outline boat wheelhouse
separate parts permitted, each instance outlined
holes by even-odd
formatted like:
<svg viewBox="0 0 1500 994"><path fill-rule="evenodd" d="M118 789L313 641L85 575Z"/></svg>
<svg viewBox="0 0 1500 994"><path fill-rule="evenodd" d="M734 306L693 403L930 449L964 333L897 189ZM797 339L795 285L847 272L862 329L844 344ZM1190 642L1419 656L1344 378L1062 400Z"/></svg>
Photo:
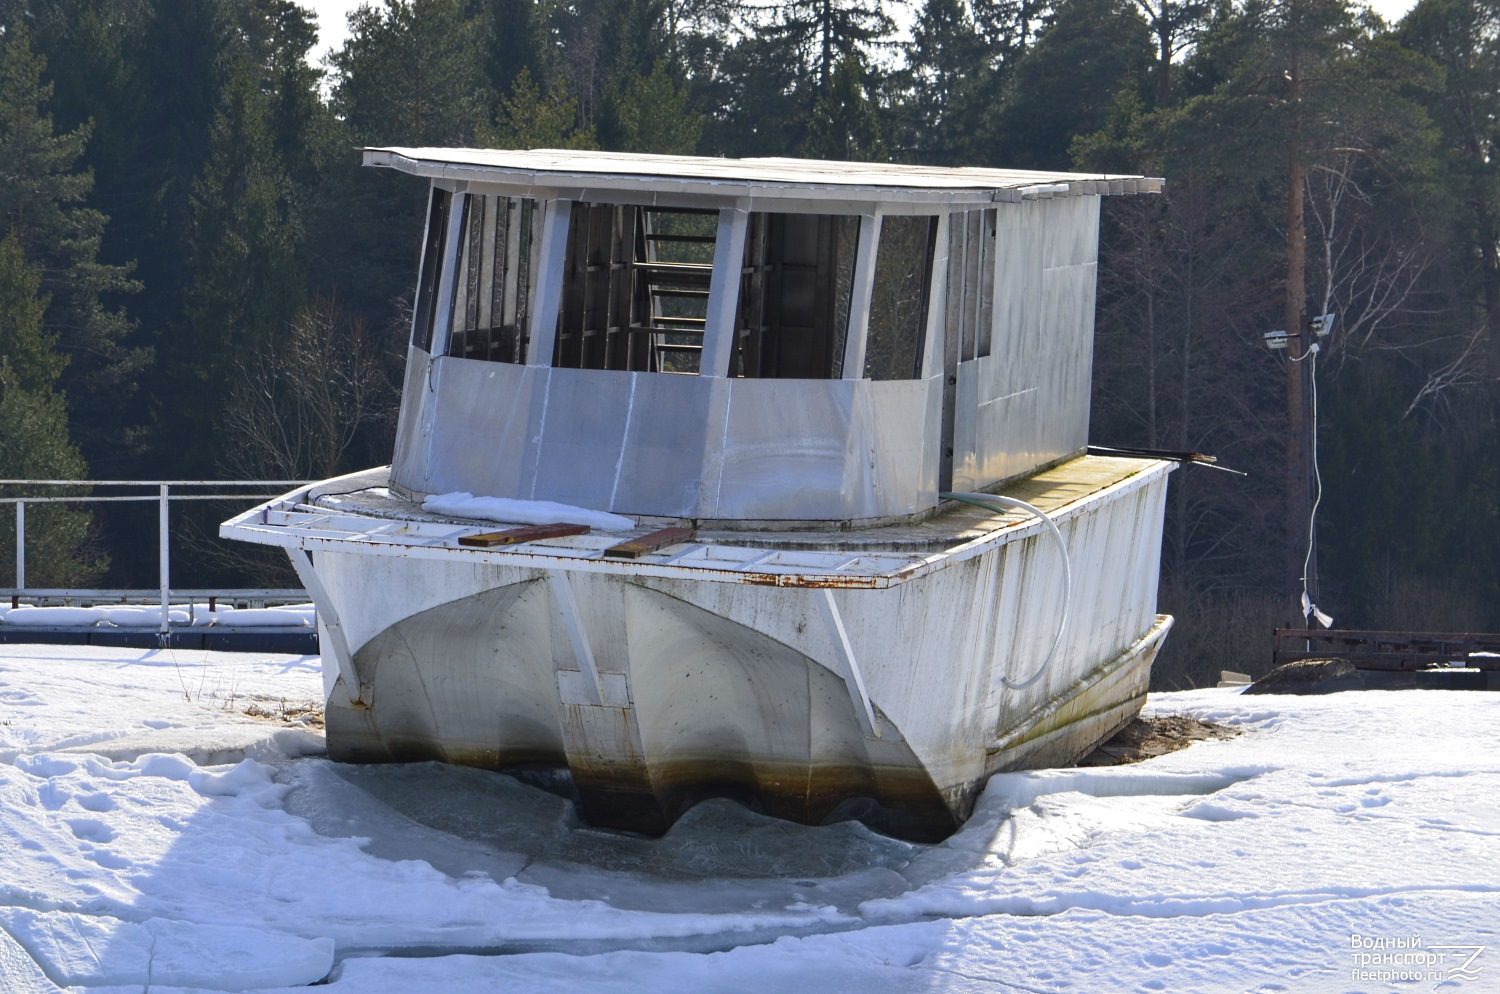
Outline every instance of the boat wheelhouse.
<svg viewBox="0 0 1500 994"><path fill-rule="evenodd" d="M660 833L695 799L729 793L780 816L813 823L856 816L902 836L940 838L964 820L987 776L999 770L1070 763L1129 720L1143 703L1151 661L1171 621L1154 611L1168 461L1086 453L1100 197L1159 191L1158 179L768 159L739 160L562 151L371 148L364 163L428 179L430 192L400 419L392 465L295 491L225 523L223 535L286 548L319 609L330 755L350 761L443 760L498 769L568 766L585 817L603 824Z"/></svg>

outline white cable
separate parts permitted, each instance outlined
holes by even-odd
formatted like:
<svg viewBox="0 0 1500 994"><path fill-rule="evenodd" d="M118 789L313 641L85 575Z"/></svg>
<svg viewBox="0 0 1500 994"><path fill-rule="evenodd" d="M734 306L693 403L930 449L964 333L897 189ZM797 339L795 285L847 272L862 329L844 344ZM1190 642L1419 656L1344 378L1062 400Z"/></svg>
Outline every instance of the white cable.
<svg viewBox="0 0 1500 994"><path fill-rule="evenodd" d="M966 503L996 505L1024 510L1041 520L1050 530L1062 555L1063 567L1063 606L1057 630L1048 654L1034 673L1026 679L1017 682L1002 676L1002 683L1009 689L1022 690L1034 684L1048 669L1060 646L1068 625L1071 603L1071 562L1065 540L1053 519L1039 508L1019 499L994 494L954 492L941 494L942 497L956 499Z"/></svg>
<svg viewBox="0 0 1500 994"><path fill-rule="evenodd" d="M1309 596L1307 582L1315 539L1315 522L1322 495L1322 487L1317 448L1318 420L1316 373L1316 356L1319 350L1317 344L1313 344L1303 358L1310 360L1309 373L1311 408L1311 453L1315 484L1315 497L1309 516L1307 548L1302 575L1302 602L1304 609L1304 617L1315 615L1324 628L1331 628L1333 619L1318 608Z"/></svg>

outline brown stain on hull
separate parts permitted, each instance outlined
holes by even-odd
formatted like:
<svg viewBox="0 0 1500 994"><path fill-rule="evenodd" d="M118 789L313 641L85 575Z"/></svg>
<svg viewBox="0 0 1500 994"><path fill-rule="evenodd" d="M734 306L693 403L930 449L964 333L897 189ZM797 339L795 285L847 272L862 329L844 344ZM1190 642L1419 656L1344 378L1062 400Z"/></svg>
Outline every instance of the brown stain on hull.
<svg viewBox="0 0 1500 994"><path fill-rule="evenodd" d="M632 587L634 628L613 644L602 638L594 644L626 672L630 697L623 706L568 703L561 699L551 612L543 586L535 582L481 592L400 621L355 653L357 667L370 681L369 707L350 707L339 682L326 711L330 758L353 763L435 760L496 771L545 765L570 768L582 816L592 824L650 835L662 835L693 804L710 797L732 797L777 818L813 825L854 818L895 837L932 843L950 836L970 811L987 775L1001 769L1069 762L1099 742L1140 709L1125 659L1118 673L1108 663L1064 698L1029 716L977 775L942 789L887 715L877 709L878 740L861 733L843 680L797 650L663 593ZM638 637L651 639L652 652L626 653L622 647ZM586 581L575 580L583 606L593 604ZM617 670L600 666L602 675L620 681Z"/></svg>
<svg viewBox="0 0 1500 994"><path fill-rule="evenodd" d="M846 820L859 820L879 832L910 841L937 842L956 831L958 822L927 775L910 770L892 769L878 771L852 766L816 766L707 757L695 760L652 765L649 790L626 788L617 778L592 776L589 770L572 770L582 812L590 823L652 835L661 835L695 803L711 798L729 798L773 817L813 826Z"/></svg>
<svg viewBox="0 0 1500 994"><path fill-rule="evenodd" d="M873 768L850 764L819 765L724 755L678 756L667 762L587 763L558 749L498 748L381 734L370 710L330 703L327 710L329 758L337 762L368 764L437 761L503 773L536 768L568 768L582 818L593 825L651 836L662 836L694 804L710 798L728 798L773 817L813 826L856 819L884 834L914 842L938 842L952 834L960 824L929 777L920 770L896 767Z"/></svg>

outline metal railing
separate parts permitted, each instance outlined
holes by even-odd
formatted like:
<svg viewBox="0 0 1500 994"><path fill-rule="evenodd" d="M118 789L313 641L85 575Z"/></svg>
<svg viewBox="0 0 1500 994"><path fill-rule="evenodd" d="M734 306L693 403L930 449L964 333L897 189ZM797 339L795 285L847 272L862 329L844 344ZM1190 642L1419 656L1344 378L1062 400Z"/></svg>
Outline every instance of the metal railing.
<svg viewBox="0 0 1500 994"><path fill-rule="evenodd" d="M1455 633L1329 629L1274 629L1273 666L1306 659L1346 659L1358 669L1393 670L1417 670L1436 665L1462 665L1469 668L1500 669L1500 633Z"/></svg>
<svg viewBox="0 0 1500 994"><path fill-rule="evenodd" d="M57 601L107 600L116 596L125 601L146 592L160 595L160 633L170 631L170 606L173 592L170 587L169 506L171 501L214 500L263 501L281 495L286 489L315 481L285 480L62 480L0 479L0 487L58 488L67 487L146 489L146 494L0 497L0 503L15 506L15 587L7 593L15 607L21 598ZM156 591L39 589L27 591L26 582L26 509L28 505L94 503L112 502L158 503L158 587ZM307 599L304 590L181 590L178 595L213 600L249 600L290 602ZM232 492L172 493L172 488L195 490L235 488ZM258 492L274 487L282 488L271 492ZM257 492L246 492L246 488L258 488Z"/></svg>

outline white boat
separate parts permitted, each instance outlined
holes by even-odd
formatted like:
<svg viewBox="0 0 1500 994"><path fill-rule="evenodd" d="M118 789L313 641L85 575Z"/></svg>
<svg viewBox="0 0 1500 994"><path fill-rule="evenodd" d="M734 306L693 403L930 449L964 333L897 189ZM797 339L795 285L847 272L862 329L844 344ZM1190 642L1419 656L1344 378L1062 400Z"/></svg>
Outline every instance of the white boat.
<svg viewBox="0 0 1500 994"><path fill-rule="evenodd" d="M391 465L297 490L224 523L222 535L285 548L318 608L330 756L355 763L435 759L495 769L567 766L584 816L595 823L658 834L701 797L735 795L771 814L814 824L853 816L906 838L940 839L962 822L993 772L1072 763L1136 715L1170 618L1155 612L1168 460L1087 454L1099 202L1103 195L1158 192L1159 179L765 159L738 160L561 151L371 148L364 163L428 178L431 192L398 434Z"/></svg>

